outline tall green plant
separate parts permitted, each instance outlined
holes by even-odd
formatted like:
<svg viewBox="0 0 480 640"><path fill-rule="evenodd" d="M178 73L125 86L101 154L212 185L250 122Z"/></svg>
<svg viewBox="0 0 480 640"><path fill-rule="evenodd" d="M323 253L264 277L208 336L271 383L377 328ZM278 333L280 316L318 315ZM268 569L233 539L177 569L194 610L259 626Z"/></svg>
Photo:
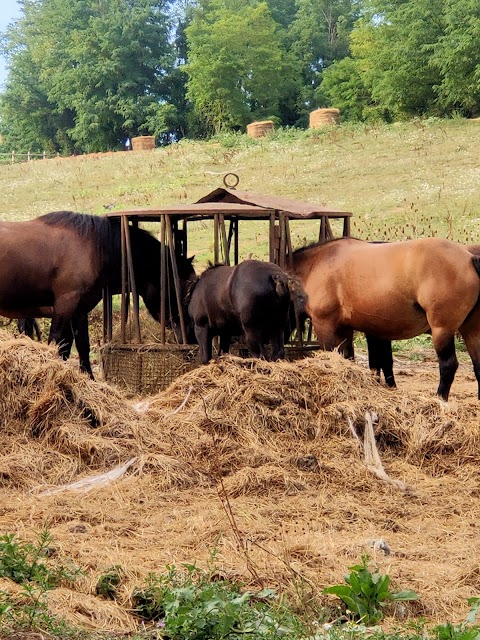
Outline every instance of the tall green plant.
<svg viewBox="0 0 480 640"><path fill-rule="evenodd" d="M240 5L212 0L199 7L186 31L189 48L189 62L185 67L188 77L188 97L192 101L196 113L203 121L207 132L214 133L244 126L253 119L259 119L279 114L280 104L286 101L295 92L297 72L294 60L286 51L281 30L273 19L266 3L249 2Z"/></svg>
<svg viewBox="0 0 480 640"><path fill-rule="evenodd" d="M21 123L28 123L28 118L32 118L25 144L36 137L38 144L45 143L46 134L56 127L62 132L49 133L58 149L63 138L68 139L71 146L81 151L99 151L118 147L126 136L149 132L153 116L156 133L164 114L158 105L167 103L171 87L165 87L164 78L174 66L174 54L169 38L170 26L166 0L110 0L104 3L93 0L44 0L37 2L26 0L23 4L24 13L20 20L4 34L4 51L9 57L10 71L0 113L5 137L9 143L10 130L15 133L17 143L21 143ZM21 91L25 91L25 99L21 101Z"/></svg>
<svg viewBox="0 0 480 640"><path fill-rule="evenodd" d="M1 629L13 628L45 628L53 631L63 627L62 623L49 613L46 601L46 592L64 582L73 582L80 573L79 569L48 561L53 549L53 540L48 529L44 528L39 534L36 542L32 543L19 540L12 534L6 534L0 537L0 577L7 578L18 584L22 587L18 597L20 604L5 590L0 590L0 625Z"/></svg>
<svg viewBox="0 0 480 640"><path fill-rule="evenodd" d="M360 564L349 567L350 573L345 576L345 585L335 585L324 589L323 593L338 596L344 603L355 619L367 625L373 625L379 622L383 617L383 609L389 602L414 600L418 599L418 595L413 591L409 590L394 592L390 590L390 577L379 573L375 567L371 572L368 565L369 555L363 555Z"/></svg>

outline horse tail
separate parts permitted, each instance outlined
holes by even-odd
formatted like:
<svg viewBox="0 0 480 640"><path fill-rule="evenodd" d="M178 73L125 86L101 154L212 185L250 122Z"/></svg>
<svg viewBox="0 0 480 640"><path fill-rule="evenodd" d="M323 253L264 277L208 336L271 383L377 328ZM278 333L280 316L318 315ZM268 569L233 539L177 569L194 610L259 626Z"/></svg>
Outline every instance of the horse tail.
<svg viewBox="0 0 480 640"><path fill-rule="evenodd" d="M305 313L305 310L307 302L307 295L299 278L295 276L288 274L288 287L291 299L294 305L296 315L300 316Z"/></svg>
<svg viewBox="0 0 480 640"><path fill-rule="evenodd" d="M289 293L288 280L288 276L283 273L276 273L271 275L272 279L274 283L276 293L279 297L283 297Z"/></svg>
<svg viewBox="0 0 480 640"><path fill-rule="evenodd" d="M199 281L199 276L194 275L185 283L183 295L183 303L185 308L188 308L195 288Z"/></svg>
<svg viewBox="0 0 480 640"><path fill-rule="evenodd" d="M478 276L480 277L480 256L474 255L472 255L472 262L474 267L476 271Z"/></svg>

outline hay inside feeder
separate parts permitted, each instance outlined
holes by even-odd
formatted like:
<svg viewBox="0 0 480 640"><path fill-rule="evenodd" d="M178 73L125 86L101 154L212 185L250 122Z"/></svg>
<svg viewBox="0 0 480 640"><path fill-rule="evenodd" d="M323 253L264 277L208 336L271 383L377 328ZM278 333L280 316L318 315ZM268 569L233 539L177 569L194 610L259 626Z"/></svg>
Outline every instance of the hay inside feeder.
<svg viewBox="0 0 480 640"><path fill-rule="evenodd" d="M101 350L104 377L108 381L137 394L154 394L168 387L175 379L200 365L197 345L164 344L154 343L141 345L109 343L105 345Z"/></svg>

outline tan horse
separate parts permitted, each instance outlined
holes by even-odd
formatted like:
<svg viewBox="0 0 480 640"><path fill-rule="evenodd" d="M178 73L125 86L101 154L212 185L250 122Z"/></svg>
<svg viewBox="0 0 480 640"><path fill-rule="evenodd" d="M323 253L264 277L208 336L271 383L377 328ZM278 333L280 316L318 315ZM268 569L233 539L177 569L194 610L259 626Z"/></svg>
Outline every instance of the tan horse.
<svg viewBox="0 0 480 640"><path fill-rule="evenodd" d="M480 293L480 258L471 254L465 247L447 240L431 238L384 244L375 244L348 238L298 249L292 255L292 271L300 278L308 297L307 310L319 342L327 350L338 348L347 357L353 357L353 331L358 330L383 340L408 339L431 330L433 344L438 357L440 373L439 396L447 401L458 364L455 352L454 335L460 331L472 360L480 391L480 309L478 304Z"/></svg>
<svg viewBox="0 0 480 640"><path fill-rule="evenodd" d="M369 367L380 382L381 372L383 372L385 379L386 386L392 387L396 386L395 378L393 372L393 361L392 344L390 340L383 340L372 335L366 334L367 344L368 349ZM480 256L480 245L466 245L467 250L474 255ZM480 308L478 311L480 315ZM478 312L474 311L473 314Z"/></svg>

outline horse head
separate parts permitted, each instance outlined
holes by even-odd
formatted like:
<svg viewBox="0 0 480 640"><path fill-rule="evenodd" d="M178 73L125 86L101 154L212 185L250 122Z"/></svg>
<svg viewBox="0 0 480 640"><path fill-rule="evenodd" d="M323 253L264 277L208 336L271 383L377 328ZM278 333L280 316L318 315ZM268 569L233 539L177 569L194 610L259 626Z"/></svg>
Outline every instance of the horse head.
<svg viewBox="0 0 480 640"><path fill-rule="evenodd" d="M137 228L131 230L132 253L138 293L142 298L149 313L157 321L161 322L161 290L162 282L160 265L161 261L161 243L147 231ZM179 320L179 312L170 252L167 248L167 275L166 284L167 318L178 336L181 336ZM194 257L187 258L176 252L176 262L180 286L179 294L182 301L182 310L185 308L183 302L187 290L191 281L195 280L196 274L192 264Z"/></svg>
<svg viewBox="0 0 480 640"><path fill-rule="evenodd" d="M183 315L187 343L192 344L196 343L196 339L194 329L194 324L188 313L188 307L192 293L199 279L194 269L193 264L194 256L187 258L177 256L177 264L180 283L180 290L181 304ZM172 312L172 327L179 342L183 342L179 315L178 310L178 306L175 301L174 309L177 311L174 315Z"/></svg>
<svg viewBox="0 0 480 640"><path fill-rule="evenodd" d="M287 342L295 332L303 336L305 332L305 326L308 315L306 312L307 295L299 278L291 274L288 274L288 287L290 295L290 301L287 324L285 330L285 341Z"/></svg>

